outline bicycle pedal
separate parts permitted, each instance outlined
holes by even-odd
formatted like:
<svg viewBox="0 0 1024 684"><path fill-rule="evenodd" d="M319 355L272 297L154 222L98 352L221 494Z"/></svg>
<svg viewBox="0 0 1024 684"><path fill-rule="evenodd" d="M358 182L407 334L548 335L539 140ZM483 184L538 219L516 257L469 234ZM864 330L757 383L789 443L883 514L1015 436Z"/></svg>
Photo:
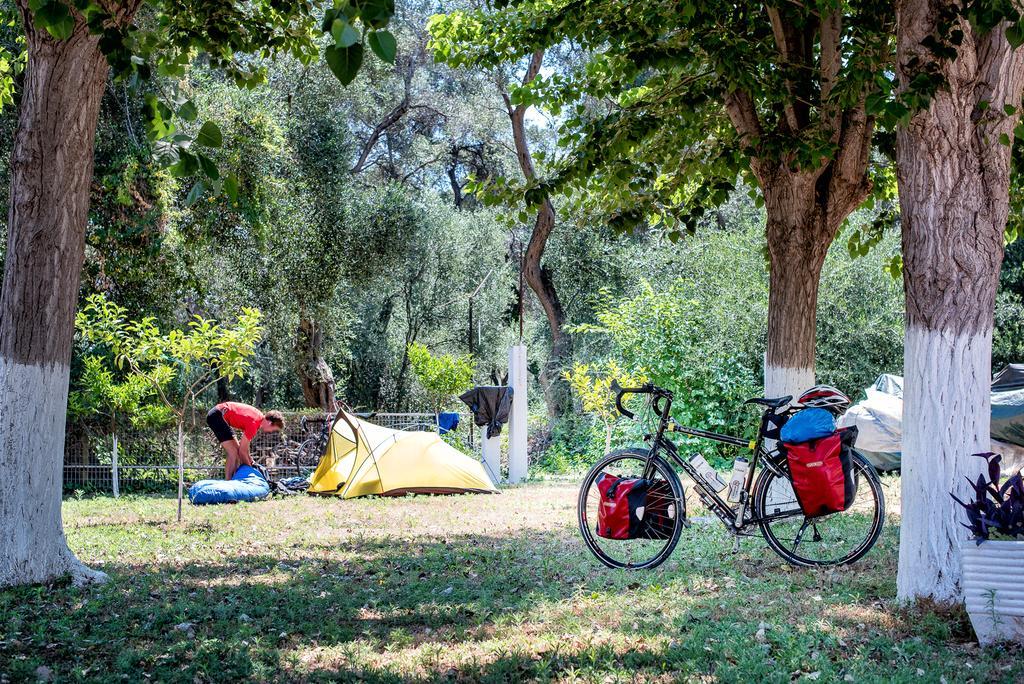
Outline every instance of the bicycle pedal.
<svg viewBox="0 0 1024 684"><path fill-rule="evenodd" d="M732 551L732 553L737 554L740 550L740 545L739 538L737 535L735 538L734 536L734 541Z"/></svg>

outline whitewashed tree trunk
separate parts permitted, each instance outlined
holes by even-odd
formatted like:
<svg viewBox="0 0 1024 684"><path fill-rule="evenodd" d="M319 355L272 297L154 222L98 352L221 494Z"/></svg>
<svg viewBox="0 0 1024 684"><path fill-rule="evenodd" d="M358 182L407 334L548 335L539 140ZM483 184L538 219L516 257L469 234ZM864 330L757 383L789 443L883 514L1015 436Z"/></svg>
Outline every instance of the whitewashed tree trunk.
<svg viewBox="0 0 1024 684"><path fill-rule="evenodd" d="M770 145L763 156L752 155L750 166L764 196L766 216L765 231L769 261L769 306L764 379L766 397L797 396L815 384L816 312L820 273L829 248L843 222L869 195L872 185L867 173L874 121L867 111L863 97L840 106L829 97L841 67L841 17L838 11L820 15L819 27L793 21L792 15L771 6L768 10L780 59L788 65L807 64L808 72L820 72L820 102L826 103L814 117L806 99L791 91L792 99L784 105L786 116L777 124L786 135L800 135L803 130L814 127L816 136L826 131L834 148L831 159L821 159L819 164L799 165L791 154L781 155ZM724 97L725 109L743 144L757 151L767 134L754 96L739 88ZM820 38L820 49L815 52L815 34Z"/></svg>
<svg viewBox="0 0 1024 684"><path fill-rule="evenodd" d="M968 477L975 478L984 463L971 454L989 450L991 347L994 302L1003 252L1003 236L1007 215L1011 147L1000 142L1002 135L1011 140L1019 117L1014 108L1020 107L1024 65L1020 50L1011 50L1000 25L988 33L979 33L965 20L959 25L964 34L954 59L936 57L927 46L940 31L936 24L948 5L932 0L902 0L898 5L897 65L901 84L908 84L921 73L940 73L947 83L933 95L928 108L917 112L897 134L898 182L902 217L906 322L902 470L902 508L897 594L904 601L926 598L948 603L960 598L961 559L960 544L968 535L959 523L964 517L949 492L965 498Z"/></svg>
<svg viewBox="0 0 1024 684"><path fill-rule="evenodd" d="M69 370L68 364L31 365L0 358L0 587L46 582L69 574L77 584L106 579L105 574L91 570L78 561L68 547L62 529L61 502L63 446Z"/></svg>
<svg viewBox="0 0 1024 684"><path fill-rule="evenodd" d="M980 334L961 334L911 327L905 333L904 420L902 466L903 497L898 582L898 595L905 599L926 596L942 601L954 601L960 594L960 544L965 538L963 511L951 499L950 492L955 491L961 499L968 500L967 478L975 479L984 461L969 455L989 451L991 328Z"/></svg>
<svg viewBox="0 0 1024 684"><path fill-rule="evenodd" d="M78 583L106 578L80 564L68 547L62 530L61 509L62 470L69 371L74 322L93 167L93 147L98 111L108 69L95 37L80 23L67 41L56 41L36 26L27 8L22 5L29 56L11 162L11 187L8 226L8 242L0 307L0 587L49 581L68 574Z"/></svg>
<svg viewBox="0 0 1024 684"><path fill-rule="evenodd" d="M815 386L815 371L813 367L793 367L775 366L768 362L766 354L766 361L764 371L765 396L771 398L786 396L798 397L803 391Z"/></svg>

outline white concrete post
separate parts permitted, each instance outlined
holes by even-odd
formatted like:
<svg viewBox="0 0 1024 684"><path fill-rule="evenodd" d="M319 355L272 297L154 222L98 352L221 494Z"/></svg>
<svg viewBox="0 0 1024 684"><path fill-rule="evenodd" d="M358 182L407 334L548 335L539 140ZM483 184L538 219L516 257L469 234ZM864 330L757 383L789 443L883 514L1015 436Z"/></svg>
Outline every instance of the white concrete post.
<svg viewBox="0 0 1024 684"><path fill-rule="evenodd" d="M117 434L115 433L112 438L112 464L111 468L112 482L112 493L115 498L119 498L119 473L118 462L119 442Z"/></svg>
<svg viewBox="0 0 1024 684"><path fill-rule="evenodd" d="M485 469L495 484L499 484L502 480L501 475L501 439L499 435L492 438L487 438L487 426L480 427L481 433L481 438L482 458Z"/></svg>
<svg viewBox="0 0 1024 684"><path fill-rule="evenodd" d="M520 344L509 348L509 384L513 389L513 398L508 426L509 432L509 482L514 483L526 480L528 463L527 446L528 397L527 378L527 351L525 345Z"/></svg>

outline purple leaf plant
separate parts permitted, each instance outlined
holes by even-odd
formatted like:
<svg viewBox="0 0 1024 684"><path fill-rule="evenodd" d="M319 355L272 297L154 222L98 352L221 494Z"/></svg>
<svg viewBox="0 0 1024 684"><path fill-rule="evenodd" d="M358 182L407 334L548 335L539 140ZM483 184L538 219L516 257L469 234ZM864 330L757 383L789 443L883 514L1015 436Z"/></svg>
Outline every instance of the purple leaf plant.
<svg viewBox="0 0 1024 684"><path fill-rule="evenodd" d="M952 498L966 510L969 523L964 525L972 532L974 538L978 544L990 539L1015 540L1024 540L1024 479L1019 471L1000 485L1002 456L989 452L973 455L985 459L987 464L987 479L985 473L979 474L977 481L968 481L975 494L970 502L964 502L951 493Z"/></svg>

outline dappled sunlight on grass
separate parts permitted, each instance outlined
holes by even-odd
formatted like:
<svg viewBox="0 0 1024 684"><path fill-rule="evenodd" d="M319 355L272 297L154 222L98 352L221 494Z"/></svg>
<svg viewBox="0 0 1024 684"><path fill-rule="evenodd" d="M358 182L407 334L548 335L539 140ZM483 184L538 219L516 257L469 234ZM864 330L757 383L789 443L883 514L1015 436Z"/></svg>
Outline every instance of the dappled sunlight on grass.
<svg viewBox="0 0 1024 684"><path fill-rule="evenodd" d="M366 681L496 680L788 681L803 676L824 679L918 678L918 667L931 679L1006 679L1004 652L972 648L963 637L962 616L898 609L894 606L896 527L888 526L877 549L853 567L811 571L786 566L759 538L745 538L737 555L731 552L731 537L714 521L697 522L685 531L674 556L658 570L633 573L607 570L588 555L574 526L575 486L555 483L507 489L503 495L342 500L301 496L253 504L186 509L186 522L175 524L173 498L81 499L65 504L69 543L83 559L110 573L113 582L100 588L24 588L0 594L0 674L12 680L28 676L41 664L68 678L104 680L109 672L164 681L360 679ZM1024 676L1017 664L1009 675Z"/></svg>

